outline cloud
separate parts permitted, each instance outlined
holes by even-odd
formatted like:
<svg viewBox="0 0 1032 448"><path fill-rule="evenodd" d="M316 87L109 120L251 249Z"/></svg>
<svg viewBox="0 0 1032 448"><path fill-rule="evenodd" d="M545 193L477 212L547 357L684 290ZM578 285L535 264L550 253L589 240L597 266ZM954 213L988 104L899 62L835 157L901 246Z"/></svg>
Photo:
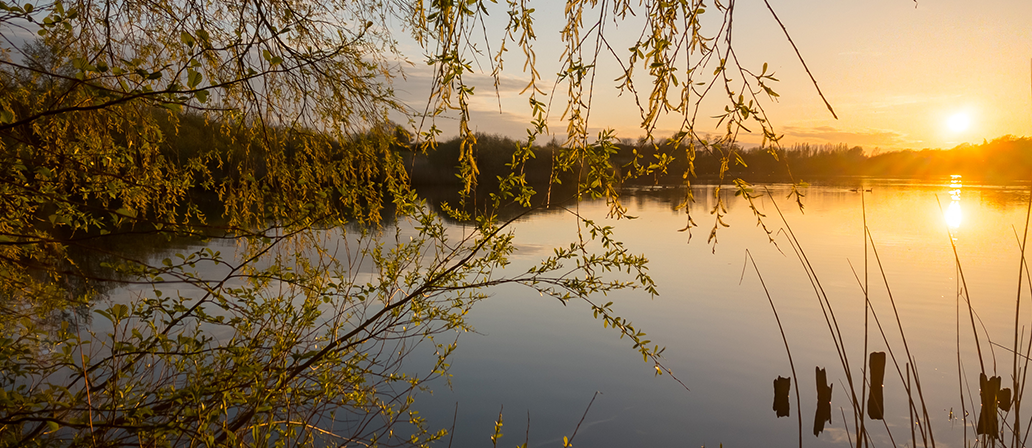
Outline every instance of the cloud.
<svg viewBox="0 0 1032 448"><path fill-rule="evenodd" d="M802 127L795 126L787 126L781 129L786 137L786 143L845 143L852 146L862 146L870 149L874 147L889 148L897 148L912 147L921 143L920 141L909 139L908 135L896 131L879 129L851 130L837 128L830 126Z"/></svg>
<svg viewBox="0 0 1032 448"><path fill-rule="evenodd" d="M880 52L872 51L846 51L844 52L839 52L838 55L841 56L852 56L865 57L876 58L884 56L884 53Z"/></svg>
<svg viewBox="0 0 1032 448"><path fill-rule="evenodd" d="M520 93L525 89L530 79L529 76L499 76L497 88L495 84L495 78L488 73L475 73L464 73L463 80L466 85L474 87L474 93L469 100L470 124L474 131L507 136L517 138L525 138L531 122L530 108L527 102L529 92ZM398 99L409 107L411 113L418 115L424 111L430 98L432 83L436 75L433 68L417 62L414 66L404 67L405 78L395 78L393 87ZM436 118L436 125L443 131L442 138L454 137L458 131L458 111L449 110ZM555 122L555 117L551 117L549 125L561 125L553 130L565 130L565 124ZM546 82L539 80L538 85L539 89L549 91L552 86ZM424 130L429 126L429 121L422 121ZM392 117L397 121L403 121L403 117ZM417 126L422 120L416 117Z"/></svg>
<svg viewBox="0 0 1032 448"><path fill-rule="evenodd" d="M469 100L470 126L476 132L506 136L518 139L526 139L532 122L531 110L528 101L530 91L523 92L530 80L529 76L499 76L496 90L493 77L485 73L466 73L464 77L465 84L475 87L474 94ZM405 68L405 79L395 79L394 90L400 100L407 105L414 114L422 113L425 108L435 74L432 67L418 65ZM608 105L596 97L597 105L592 108L592 114L588 127L588 136L591 141L604 129L615 129L619 138L637 138L641 133L637 126L639 120L636 109L632 109L632 114L615 123L600 115ZM568 123L560 119L567 100L564 91L555 92L553 96L551 80L538 80L538 88L547 93L538 99L552 104L548 119L548 135L538 136L538 142L549 141L553 136L564 142ZM441 138L446 139L457 136L459 111L449 110L435 118L436 126L442 131ZM429 120L423 121L416 117L416 126L422 124L423 131L430 126ZM406 121L402 116L391 117L399 122Z"/></svg>
<svg viewBox="0 0 1032 448"><path fill-rule="evenodd" d="M403 99L421 100L425 101L430 92L433 80L436 76L434 68L421 63L417 63L404 69L405 75L404 79L399 78L395 80L395 90L402 94ZM473 72L463 74L463 80L466 85L474 87L475 91L474 98L481 96L495 98L496 94L495 78L488 73ZM529 76L510 76L502 74L498 78L497 95L504 99L516 97L526 87L530 80ZM539 89L550 89L551 87L546 81L538 80Z"/></svg>
<svg viewBox="0 0 1032 448"><path fill-rule="evenodd" d="M868 91L856 91L840 95L840 100L835 102L836 109L854 109L853 114L864 113L883 113L887 110L898 112L900 108L931 107L945 107L965 97L960 93L936 93L927 91L904 93L883 93L873 94ZM911 111L920 109L907 109Z"/></svg>

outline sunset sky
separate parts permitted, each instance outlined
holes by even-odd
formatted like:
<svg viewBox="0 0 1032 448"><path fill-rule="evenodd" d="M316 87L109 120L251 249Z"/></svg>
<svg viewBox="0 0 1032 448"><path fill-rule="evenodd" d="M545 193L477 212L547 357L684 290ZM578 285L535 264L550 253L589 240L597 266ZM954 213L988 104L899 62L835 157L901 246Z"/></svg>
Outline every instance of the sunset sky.
<svg viewBox="0 0 1032 448"><path fill-rule="evenodd" d="M740 60L748 68L758 70L766 61L780 82L773 86L781 96L780 101L765 106L774 128L785 136L783 142L840 143L863 146L867 151L912 148L950 148L964 142L977 143L1004 135L1032 136L1032 0L992 0L975 2L960 0L853 0L769 0L788 29L821 88L840 118L836 120L827 111L780 29L761 0L738 0L736 4L734 44ZM522 58L510 50L498 98L485 74L471 78L478 86L473 104L475 128L482 132L523 137L529 111L525 97L517 96L528 78L521 72ZM618 75L615 64L608 60L600 64L591 123L593 129L612 127L622 139L640 137L638 110L629 96L617 97L612 80ZM547 85L554 81L561 49L558 31L562 25L562 2L531 2L538 11L537 63ZM416 47L403 43L403 48L413 61L409 81L398 86L402 98L417 106L425 98L428 69L421 61ZM553 103L552 132L564 133L565 128L558 120L563 108ZM640 26L630 22L611 27L615 34L640 32ZM501 10L492 15L500 32L506 14ZM676 129L672 118L667 129L661 126L658 136L666 136ZM716 115L722 108L716 103L701 115ZM758 135L742 137L747 146L759 142ZM703 123L702 129L720 133L711 123ZM488 59L481 57L484 74L490 71ZM453 133L446 120L438 125ZM497 31L490 41L497 48Z"/></svg>

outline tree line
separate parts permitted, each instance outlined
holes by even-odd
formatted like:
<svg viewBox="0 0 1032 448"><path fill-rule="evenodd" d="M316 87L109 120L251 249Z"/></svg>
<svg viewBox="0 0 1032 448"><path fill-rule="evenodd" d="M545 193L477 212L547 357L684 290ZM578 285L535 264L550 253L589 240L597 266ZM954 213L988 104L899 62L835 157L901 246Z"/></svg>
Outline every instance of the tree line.
<svg viewBox="0 0 1032 448"><path fill-rule="evenodd" d="M1001 181L1025 179L1032 170L1032 138L1007 135L977 144L963 144L950 149L867 151L862 147L844 144L814 144L802 143L776 148L726 146L696 140L691 151L684 142L674 147L674 138L653 142L643 140L614 143L615 151L610 160L610 168L625 185L675 185L685 183L685 172L693 180L709 182L739 178L754 182L776 181L781 182L855 176L895 178L930 178L959 174L967 178ZM406 159L412 182L417 185L424 185L456 182L459 138L441 142L438 151L427 155L409 151ZM475 146L480 166L480 175L485 181L508 172L513 153L519 144L515 139L496 135L479 135ZM536 151L538 157L527 164L527 181L544 189L554 177L551 159L561 146L554 141L540 146ZM634 167L651 165L651 169L642 174ZM574 171L561 174L558 179L575 177Z"/></svg>

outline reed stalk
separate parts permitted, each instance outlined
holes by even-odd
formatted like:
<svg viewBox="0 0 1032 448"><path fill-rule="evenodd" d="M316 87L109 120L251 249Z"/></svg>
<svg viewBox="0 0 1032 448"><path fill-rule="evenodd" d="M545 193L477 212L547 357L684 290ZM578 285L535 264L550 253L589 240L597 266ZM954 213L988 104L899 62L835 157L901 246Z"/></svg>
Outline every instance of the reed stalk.
<svg viewBox="0 0 1032 448"><path fill-rule="evenodd" d="M803 433L802 412L799 382L789 344L784 329L773 300L756 263L750 252L746 250L747 257L753 266L761 285L767 297L779 329L787 354L794 384L795 384L795 395L797 403L798 433L799 448L803 447ZM744 268L742 277L744 278Z"/></svg>

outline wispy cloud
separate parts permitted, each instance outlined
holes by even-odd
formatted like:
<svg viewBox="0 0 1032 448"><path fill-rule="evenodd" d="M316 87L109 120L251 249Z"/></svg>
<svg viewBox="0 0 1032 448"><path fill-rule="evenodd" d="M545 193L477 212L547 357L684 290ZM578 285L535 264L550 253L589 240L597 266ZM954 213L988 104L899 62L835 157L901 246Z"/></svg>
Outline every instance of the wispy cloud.
<svg viewBox="0 0 1032 448"><path fill-rule="evenodd" d="M513 76L501 74L498 78L498 85L495 87L495 78L488 73L481 73L475 72L463 74L463 80L466 85L474 87L475 91L474 97L481 96L489 96L493 97L497 95L503 98L516 97L527 85L530 80L529 76ZM436 76L434 68L417 62L414 66L405 68L405 78L395 80L395 87L396 91L407 93L411 95L413 99L420 99L425 100L431 89L433 80ZM539 81L539 88L549 88L544 82Z"/></svg>
<svg viewBox="0 0 1032 448"><path fill-rule="evenodd" d="M846 51L844 52L839 52L838 55L841 56L853 56L874 57L881 57L885 54L881 52L867 51Z"/></svg>
<svg viewBox="0 0 1032 448"><path fill-rule="evenodd" d="M841 129L830 126L802 127L796 126L787 126L782 129L790 142L833 143L844 143L855 146L862 146L869 149L876 147L887 148L910 148L923 142L911 139L905 134L893 130L871 129L857 130Z"/></svg>

